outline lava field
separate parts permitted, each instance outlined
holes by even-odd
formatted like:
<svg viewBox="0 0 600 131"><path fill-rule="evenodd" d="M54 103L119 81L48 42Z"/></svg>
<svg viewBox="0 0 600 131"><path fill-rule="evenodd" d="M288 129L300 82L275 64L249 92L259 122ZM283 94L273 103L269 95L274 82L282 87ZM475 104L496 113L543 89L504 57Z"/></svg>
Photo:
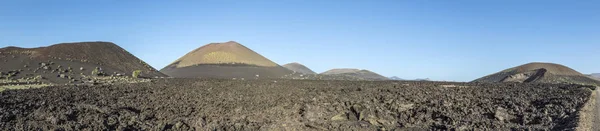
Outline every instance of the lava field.
<svg viewBox="0 0 600 131"><path fill-rule="evenodd" d="M525 84L507 83L493 84L471 83L429 82L384 81L347 81L287 80L236 80L214 79L154 79L150 82L127 84L54 86L42 88L21 90L7 90L0 93L0 130L7 130L573 130L577 124L578 112L591 95L592 90L578 85L556 84Z"/></svg>

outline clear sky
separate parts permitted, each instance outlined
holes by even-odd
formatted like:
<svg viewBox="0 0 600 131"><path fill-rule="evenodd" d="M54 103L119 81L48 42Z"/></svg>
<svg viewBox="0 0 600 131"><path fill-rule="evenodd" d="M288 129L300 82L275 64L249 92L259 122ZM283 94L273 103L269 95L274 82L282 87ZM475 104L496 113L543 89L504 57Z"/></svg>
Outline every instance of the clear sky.
<svg viewBox="0 0 600 131"><path fill-rule="evenodd" d="M159 70L191 50L211 42L237 41L281 65L291 62L299 62L320 73L332 68L353 68L368 69L386 76L396 76L407 79L426 78L438 80L469 81L507 68L534 61L559 63L573 68L583 73L600 72L600 14L599 1L505 0L384 0L271 0L192 0L158 1L136 0L127 1L117 0L37 0L0 0L0 46L38 47L64 42L95 41L110 41L119 45Z"/></svg>

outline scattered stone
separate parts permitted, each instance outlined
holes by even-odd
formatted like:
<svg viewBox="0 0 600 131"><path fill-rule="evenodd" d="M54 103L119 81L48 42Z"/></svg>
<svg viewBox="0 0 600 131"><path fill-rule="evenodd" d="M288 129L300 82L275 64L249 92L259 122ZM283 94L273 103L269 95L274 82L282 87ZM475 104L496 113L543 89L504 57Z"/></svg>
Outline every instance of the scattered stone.
<svg viewBox="0 0 600 131"><path fill-rule="evenodd" d="M400 104L398 107L398 111L401 112L409 110L413 108L414 104Z"/></svg>
<svg viewBox="0 0 600 131"><path fill-rule="evenodd" d="M39 75L34 78L36 80L40 80L45 79L43 76Z"/></svg>
<svg viewBox="0 0 600 131"><path fill-rule="evenodd" d="M496 119L496 120L504 122L507 121L513 117L509 114L508 114L507 110L501 107L498 107L495 112L494 115L494 116Z"/></svg>
<svg viewBox="0 0 600 131"><path fill-rule="evenodd" d="M180 121L175 124L175 129L180 129L185 126L185 123L184 123Z"/></svg>
<svg viewBox="0 0 600 131"><path fill-rule="evenodd" d="M358 120L364 120L366 117L365 109L367 109L363 106L358 104L353 105L351 108L351 112L352 110L353 114L355 114Z"/></svg>
<svg viewBox="0 0 600 131"><path fill-rule="evenodd" d="M47 121L51 123L51 124L58 125L60 121L58 118L51 116L52 117L47 117L46 120Z"/></svg>
<svg viewBox="0 0 600 131"><path fill-rule="evenodd" d="M347 113L342 113L338 114L332 117L331 120L336 121L348 120L347 117Z"/></svg>

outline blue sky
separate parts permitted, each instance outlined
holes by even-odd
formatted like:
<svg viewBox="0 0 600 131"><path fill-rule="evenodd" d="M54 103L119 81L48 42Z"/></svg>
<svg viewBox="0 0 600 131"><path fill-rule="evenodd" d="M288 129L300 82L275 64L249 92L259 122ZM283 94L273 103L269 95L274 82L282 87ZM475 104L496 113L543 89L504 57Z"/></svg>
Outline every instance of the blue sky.
<svg viewBox="0 0 600 131"><path fill-rule="evenodd" d="M29 0L2 1L0 3L0 46L38 47L64 42L95 41L108 41L116 43L159 70L191 50L211 42L237 41L281 65L291 62L299 62L320 73L332 68L353 68L368 69L386 76L398 76L405 79L428 78L439 80L468 81L511 67L531 62L552 62L566 65L584 73L600 72L600 62L597 56L600 50L600 1L506 0L420 0L408 1L396 0L330 1L316 0L253 0L139 1L97 0L84 1L78 0L37 1Z"/></svg>

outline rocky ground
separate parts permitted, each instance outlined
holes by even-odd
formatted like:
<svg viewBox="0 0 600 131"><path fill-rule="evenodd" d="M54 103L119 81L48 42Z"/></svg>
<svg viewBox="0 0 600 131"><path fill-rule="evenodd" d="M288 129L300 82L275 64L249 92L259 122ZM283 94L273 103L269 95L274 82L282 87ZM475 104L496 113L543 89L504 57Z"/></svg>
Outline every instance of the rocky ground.
<svg viewBox="0 0 600 131"><path fill-rule="evenodd" d="M52 130L56 129L67 130L123 130L127 129L142 130L493 130L570 130L575 128L579 110L589 97L592 91L588 88L576 85L538 84L514 84L510 83L498 84L384 81L323 81L301 80L233 80L211 79L155 79L150 82L124 84L53 86L49 87L23 90L7 90L0 93L0 130Z"/></svg>
<svg viewBox="0 0 600 131"><path fill-rule="evenodd" d="M591 123L593 123L592 125L592 129L596 130L596 131L600 130L600 97L598 96L600 92L600 90L596 90L596 93L595 100L596 98L595 102L597 103L593 104L593 105L597 106L592 111L591 117L592 115L594 119L593 119Z"/></svg>
<svg viewBox="0 0 600 131"><path fill-rule="evenodd" d="M90 85L107 84L130 83L143 82L148 80L133 78L132 71L129 74L115 69L88 63L71 60L60 59L40 60L27 55L15 53L5 53L0 53L0 91L11 89L24 89L44 87L54 85ZM137 75L139 77L143 77L145 76Z"/></svg>
<svg viewBox="0 0 600 131"><path fill-rule="evenodd" d="M385 81L385 79L358 76L355 74L350 73L346 74L304 74L295 72L293 73L285 75L279 78L283 79L302 80L336 80L355 81Z"/></svg>
<svg viewBox="0 0 600 131"><path fill-rule="evenodd" d="M77 84L81 83L92 82L94 78L99 76L106 77L127 77L131 76L131 72L126 73L115 69L87 63L75 62L67 60L59 60L57 59L42 61L34 59L25 55L13 54L0 54L0 66L0 80L11 81L31 81L43 83L64 84Z"/></svg>

